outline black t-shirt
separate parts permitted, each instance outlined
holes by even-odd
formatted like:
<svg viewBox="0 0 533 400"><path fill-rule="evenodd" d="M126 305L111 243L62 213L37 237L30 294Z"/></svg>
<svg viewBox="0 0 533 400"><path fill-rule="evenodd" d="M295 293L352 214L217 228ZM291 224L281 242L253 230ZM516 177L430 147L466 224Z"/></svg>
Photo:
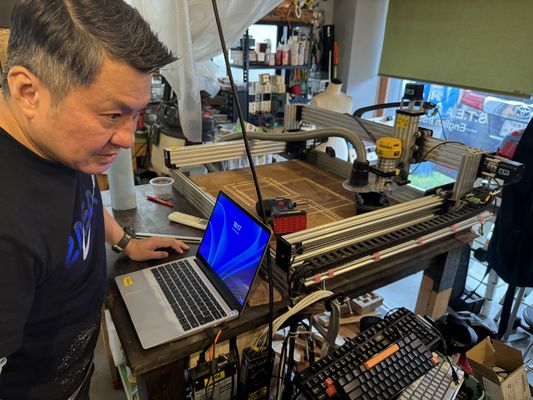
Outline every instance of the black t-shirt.
<svg viewBox="0 0 533 400"><path fill-rule="evenodd" d="M0 399L66 399L73 394L83 380L97 340L106 279L104 222L101 198L95 177L43 159L26 148L0 128L0 184L2 188L0 199L0 358L7 357L7 363L0 375Z"/></svg>

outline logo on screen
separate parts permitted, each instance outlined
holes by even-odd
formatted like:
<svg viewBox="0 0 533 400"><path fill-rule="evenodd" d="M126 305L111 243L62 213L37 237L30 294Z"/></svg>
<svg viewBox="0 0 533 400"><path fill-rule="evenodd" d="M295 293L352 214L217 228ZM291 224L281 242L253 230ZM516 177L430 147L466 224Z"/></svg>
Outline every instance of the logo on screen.
<svg viewBox="0 0 533 400"><path fill-rule="evenodd" d="M241 225L240 225L235 221L234 220L232 228L235 233L238 234L239 234L241 229Z"/></svg>

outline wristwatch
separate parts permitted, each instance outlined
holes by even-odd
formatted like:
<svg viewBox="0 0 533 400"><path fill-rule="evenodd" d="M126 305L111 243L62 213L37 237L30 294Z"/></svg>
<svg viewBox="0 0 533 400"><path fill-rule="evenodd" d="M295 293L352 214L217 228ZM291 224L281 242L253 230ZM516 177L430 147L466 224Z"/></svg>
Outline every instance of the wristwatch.
<svg viewBox="0 0 533 400"><path fill-rule="evenodd" d="M134 231L132 227L124 227L123 226L124 234L120 240L110 248L114 251L114 252L119 253L123 252L128 243L134 238L136 237L135 231Z"/></svg>

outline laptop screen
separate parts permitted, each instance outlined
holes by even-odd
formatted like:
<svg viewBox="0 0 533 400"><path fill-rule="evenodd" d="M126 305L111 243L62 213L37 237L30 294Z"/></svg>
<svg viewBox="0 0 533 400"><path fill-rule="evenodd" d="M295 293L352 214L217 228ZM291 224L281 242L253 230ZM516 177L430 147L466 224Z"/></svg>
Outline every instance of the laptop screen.
<svg viewBox="0 0 533 400"><path fill-rule="evenodd" d="M237 205L222 192L220 192L201 244L198 251L201 256L224 282L240 304L244 305L249 290L270 238L270 231L247 212Z"/></svg>

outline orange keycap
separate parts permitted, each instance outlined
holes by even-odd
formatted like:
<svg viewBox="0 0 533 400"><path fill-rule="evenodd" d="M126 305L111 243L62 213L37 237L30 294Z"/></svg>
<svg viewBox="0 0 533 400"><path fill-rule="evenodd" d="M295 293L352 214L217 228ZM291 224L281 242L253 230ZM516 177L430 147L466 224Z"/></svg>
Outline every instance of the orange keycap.
<svg viewBox="0 0 533 400"><path fill-rule="evenodd" d="M370 369L384 360L392 355L397 352L400 348L397 344L393 344L388 347L365 362L364 361L364 366L368 369Z"/></svg>
<svg viewBox="0 0 533 400"><path fill-rule="evenodd" d="M332 397L336 395L337 394L336 389L334 386L328 386L328 387L325 392L328 397Z"/></svg>

